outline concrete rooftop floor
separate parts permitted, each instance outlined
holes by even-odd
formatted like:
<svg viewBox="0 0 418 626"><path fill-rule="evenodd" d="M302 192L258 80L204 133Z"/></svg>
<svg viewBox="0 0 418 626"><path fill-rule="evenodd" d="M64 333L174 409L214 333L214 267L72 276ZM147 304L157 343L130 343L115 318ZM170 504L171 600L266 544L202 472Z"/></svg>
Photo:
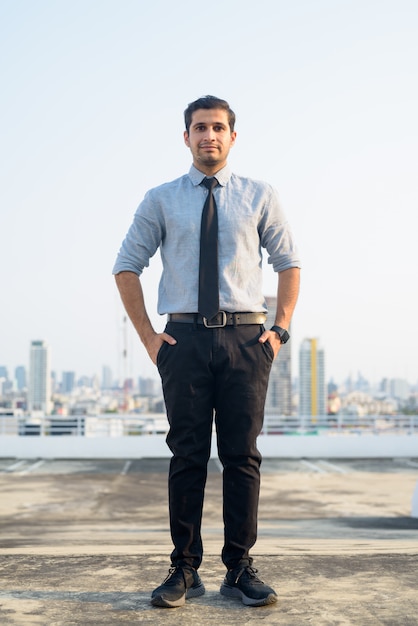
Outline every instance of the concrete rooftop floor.
<svg viewBox="0 0 418 626"><path fill-rule="evenodd" d="M221 471L217 460L210 461L203 524L205 554L200 573L207 590L206 595L187 602L184 608L168 610L153 608L149 601L151 590L161 582L168 570L171 545L167 520L167 459L86 460L0 459L0 625L48 626L137 624L194 626L244 624L296 626L307 624L318 626L418 625L418 519L411 517L411 501L418 479L418 459L292 460L264 459L262 467L262 486L259 516L259 539L252 553L261 578L277 589L279 600L276 605L251 609L218 593L225 572L219 556L222 545L222 524Z"/></svg>

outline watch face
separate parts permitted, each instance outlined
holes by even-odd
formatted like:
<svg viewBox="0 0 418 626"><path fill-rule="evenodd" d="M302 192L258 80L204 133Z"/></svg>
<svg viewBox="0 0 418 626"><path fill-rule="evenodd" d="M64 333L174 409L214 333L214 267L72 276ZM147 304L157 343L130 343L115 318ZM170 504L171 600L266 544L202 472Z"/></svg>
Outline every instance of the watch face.
<svg viewBox="0 0 418 626"><path fill-rule="evenodd" d="M285 329L284 331L280 333L280 339L282 344L284 344L288 341L290 337L288 332Z"/></svg>
<svg viewBox="0 0 418 626"><path fill-rule="evenodd" d="M278 326L275 325L271 327L271 331L272 330L278 334L281 342L283 344L287 342L289 340L290 336L287 330L284 329Z"/></svg>

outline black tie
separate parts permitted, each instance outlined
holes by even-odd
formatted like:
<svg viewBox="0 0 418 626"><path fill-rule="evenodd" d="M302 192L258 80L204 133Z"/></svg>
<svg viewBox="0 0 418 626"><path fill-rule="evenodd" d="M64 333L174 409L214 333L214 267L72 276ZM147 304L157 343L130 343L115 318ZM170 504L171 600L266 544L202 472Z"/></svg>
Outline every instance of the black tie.
<svg viewBox="0 0 418 626"><path fill-rule="evenodd" d="M208 190L208 194L203 208L201 226L199 280L198 312L209 320L219 312L219 290L218 267L218 222L217 209L213 193L213 188L219 183L215 178L204 178L201 184L205 186Z"/></svg>

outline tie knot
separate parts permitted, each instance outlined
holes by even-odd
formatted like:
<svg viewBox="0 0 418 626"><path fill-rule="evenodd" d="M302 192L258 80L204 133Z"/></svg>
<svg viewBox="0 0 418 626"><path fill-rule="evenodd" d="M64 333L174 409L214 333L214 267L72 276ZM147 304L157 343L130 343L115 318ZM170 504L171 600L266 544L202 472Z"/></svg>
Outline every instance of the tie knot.
<svg viewBox="0 0 418 626"><path fill-rule="evenodd" d="M217 179L214 177L208 178L206 177L202 180L201 185L205 186L208 190L212 190L218 183Z"/></svg>

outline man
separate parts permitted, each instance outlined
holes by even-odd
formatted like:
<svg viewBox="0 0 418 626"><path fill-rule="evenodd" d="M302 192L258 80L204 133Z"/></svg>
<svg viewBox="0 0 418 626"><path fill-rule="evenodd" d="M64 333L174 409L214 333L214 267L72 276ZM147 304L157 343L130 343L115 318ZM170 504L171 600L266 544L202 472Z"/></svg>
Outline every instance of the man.
<svg viewBox="0 0 418 626"><path fill-rule="evenodd" d="M271 363L288 337L287 331L298 295L300 264L292 236L273 189L268 184L233 175L227 164L228 154L236 139L235 116L226 101L206 95L190 104L186 110L184 140L194 159L189 174L149 191L136 212L133 223L123 243L113 270L124 306L139 336L160 373L170 429L166 440L172 455L169 473L169 507L171 535L174 546L168 578L152 593L152 605L169 608L184 605L185 599L202 595L205 590L197 571L202 561L201 519L210 448L213 416L216 424L218 455L223 466L224 540L222 559L228 571L219 592L228 597L239 597L245 605L259 606L276 602L276 592L259 579L249 552L256 540L261 456L255 444L263 423L265 399ZM147 314L139 276L159 247L163 268L159 289L158 313L169 315L165 332L155 333ZM264 326L266 308L262 290L261 248L266 248L272 268L279 273L275 327L267 331Z"/></svg>

